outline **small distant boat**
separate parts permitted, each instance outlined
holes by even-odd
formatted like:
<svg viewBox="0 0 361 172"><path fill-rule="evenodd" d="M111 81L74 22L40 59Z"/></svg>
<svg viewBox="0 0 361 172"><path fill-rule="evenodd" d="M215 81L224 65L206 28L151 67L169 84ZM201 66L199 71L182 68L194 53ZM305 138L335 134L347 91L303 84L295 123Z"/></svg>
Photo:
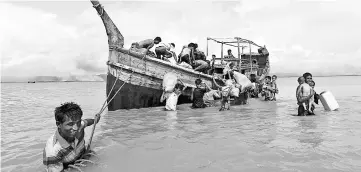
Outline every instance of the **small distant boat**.
<svg viewBox="0 0 361 172"><path fill-rule="evenodd" d="M28 83L35 83L35 81L28 81Z"/></svg>
<svg viewBox="0 0 361 172"><path fill-rule="evenodd" d="M108 60L108 71L106 81L106 94L110 95L107 101L109 102L108 111L114 111L120 109L128 109L150 107L161 106L160 98L162 94L162 80L164 75L169 72L173 72L177 74L180 79L189 87L195 88L194 81L198 78L202 79L205 83L215 88L212 75L206 74L176 65L171 64L168 62L158 59L124 48L124 38L107 13L103 8L98 1L90 0L102 20L105 27L108 38L109 53ZM207 38L207 40L213 40L222 45L222 54L221 58L213 60L228 61L233 61L237 63L237 70L247 75L254 73L261 79L269 73L270 68L268 62L268 52L265 47L261 47L249 40L236 37L228 41L222 41L212 38ZM223 58L223 46L226 45L238 47L238 58ZM241 44L247 44L259 47L259 53L240 53ZM190 97L192 92L190 88L185 90L185 93L180 96L178 102L180 104L191 102ZM214 64L212 67L215 75L221 75L225 66L224 64ZM223 84L222 80L216 80L218 83ZM118 93L116 93L120 87L122 87ZM109 100L115 95L112 101Z"/></svg>

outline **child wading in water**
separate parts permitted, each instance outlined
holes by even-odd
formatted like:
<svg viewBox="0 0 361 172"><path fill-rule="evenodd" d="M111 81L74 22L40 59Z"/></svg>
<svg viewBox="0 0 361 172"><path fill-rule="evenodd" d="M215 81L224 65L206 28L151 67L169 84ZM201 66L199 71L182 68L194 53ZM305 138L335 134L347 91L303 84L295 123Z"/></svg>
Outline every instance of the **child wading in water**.
<svg viewBox="0 0 361 172"><path fill-rule="evenodd" d="M175 86L174 91L171 93L167 93L163 92L163 93L160 100L162 103L165 99L166 101L165 110L175 111L177 110L176 106L177 106L178 99L179 97L186 88L185 86L179 83L178 82Z"/></svg>
<svg viewBox="0 0 361 172"><path fill-rule="evenodd" d="M193 99L192 108L205 108L206 106L206 105L203 98L208 88L208 90L212 90L211 88L200 79L196 79L195 83L196 87L193 91L191 98L192 101Z"/></svg>
<svg viewBox="0 0 361 172"><path fill-rule="evenodd" d="M265 101L271 101L275 100L274 97L274 88L272 84L271 83L271 78L270 76L266 76L265 78L265 82L263 87L262 88L262 93L261 91L262 96L265 96Z"/></svg>
<svg viewBox="0 0 361 172"><path fill-rule="evenodd" d="M83 113L81 109L77 104L71 102L69 103L65 103L55 109L55 119L57 128L54 134L47 140L46 145L43 151L43 163L46 167L47 171L58 172L62 171L68 167L68 165L72 164L81 157L85 154L86 148L84 137L85 134L84 129L89 126L94 124L95 120L97 124L100 118L100 114L96 115L95 119L82 119Z"/></svg>
<svg viewBox="0 0 361 172"><path fill-rule="evenodd" d="M314 84L315 85L313 81L310 81L309 84L305 83L305 78L303 77L299 77L298 79L298 83L300 84L297 90L296 96L302 96L300 97L304 98L309 96L313 90L311 86L310 86L311 84L314 88ZM314 103L313 96L308 101L303 103L302 104L305 110L304 115L308 114L307 113L307 112L312 113L312 112L311 108ZM308 105L309 105L308 109L307 106ZM307 102L307 105L306 104Z"/></svg>
<svg viewBox="0 0 361 172"><path fill-rule="evenodd" d="M274 96L274 100L276 100L276 98L275 94L278 94L279 92L276 81L277 80L277 76L275 75L272 76L272 80L271 84L272 86L275 90L274 94L273 92Z"/></svg>

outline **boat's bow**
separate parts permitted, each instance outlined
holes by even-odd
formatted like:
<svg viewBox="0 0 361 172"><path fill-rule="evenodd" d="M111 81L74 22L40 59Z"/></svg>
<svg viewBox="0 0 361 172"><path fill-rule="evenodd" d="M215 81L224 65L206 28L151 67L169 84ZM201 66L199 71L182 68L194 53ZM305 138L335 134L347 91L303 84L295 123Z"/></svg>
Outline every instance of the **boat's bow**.
<svg viewBox="0 0 361 172"><path fill-rule="evenodd" d="M110 49L117 48L122 48L124 45L124 38L118 29L108 15L99 1L95 0L91 0L91 2L93 5L93 6L97 11L99 15L103 22L108 38L108 44Z"/></svg>

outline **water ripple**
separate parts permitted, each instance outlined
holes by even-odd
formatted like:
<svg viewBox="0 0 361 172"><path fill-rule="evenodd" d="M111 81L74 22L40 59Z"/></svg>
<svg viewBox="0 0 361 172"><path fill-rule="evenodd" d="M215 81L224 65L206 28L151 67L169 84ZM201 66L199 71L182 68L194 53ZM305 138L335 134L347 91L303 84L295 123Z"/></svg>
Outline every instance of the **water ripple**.
<svg viewBox="0 0 361 172"><path fill-rule="evenodd" d="M142 172L155 171L159 172L166 171L204 171L208 172L235 171L305 171L309 172L318 171L338 172L343 171L361 171L361 119L359 115L361 111L359 104L361 96L349 91L359 89L361 83L354 83L349 85L331 86L330 82L335 82L334 78L317 78L317 90L332 90L340 105L340 110L326 113L320 105L316 108L317 116L301 117L295 116L297 107L294 101L294 78L280 78L279 85L281 91L277 102L268 102L252 99L249 104L242 106L233 106L230 111L219 112L217 107L198 110L191 109L188 104L180 106L181 110L174 112L166 112L159 108L148 108L136 110L122 110L104 114L96 130L93 145L95 150L100 156L100 162L105 166L97 167L93 166L87 167L85 171L133 171ZM39 171L43 170L42 161L42 150L45 145L46 139L55 131L55 125L53 113L54 108L64 101L76 101L82 106L85 118L90 118L99 110L105 98L105 83L41 83L39 84L2 84L1 111L1 148L2 171ZM91 128L86 128L86 138L88 138Z"/></svg>

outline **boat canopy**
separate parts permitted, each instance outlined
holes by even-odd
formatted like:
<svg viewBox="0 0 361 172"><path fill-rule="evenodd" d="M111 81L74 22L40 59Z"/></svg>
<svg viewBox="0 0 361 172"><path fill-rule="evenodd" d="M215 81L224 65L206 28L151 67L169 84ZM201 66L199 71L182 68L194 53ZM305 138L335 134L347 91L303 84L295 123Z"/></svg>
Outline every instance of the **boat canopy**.
<svg viewBox="0 0 361 172"><path fill-rule="evenodd" d="M231 61L236 62L239 69L240 71L242 61L245 61L245 57L249 57L247 61L251 64L252 64L252 56L268 56L269 54L265 46L261 46L247 39L242 38L238 37L230 38L215 38L207 37L207 47L206 54L208 57L209 49L209 41L213 41L217 43L221 44L221 57L219 58L213 58L213 63L212 65L213 67L216 60L220 60L222 65L224 61ZM235 58L224 58L224 54L223 49L224 51L224 46L227 46L236 47L238 51L237 57ZM252 45L258 47L258 52L252 52ZM248 53L243 51L245 47L249 47L249 51ZM252 65L250 65L250 68L252 68Z"/></svg>

